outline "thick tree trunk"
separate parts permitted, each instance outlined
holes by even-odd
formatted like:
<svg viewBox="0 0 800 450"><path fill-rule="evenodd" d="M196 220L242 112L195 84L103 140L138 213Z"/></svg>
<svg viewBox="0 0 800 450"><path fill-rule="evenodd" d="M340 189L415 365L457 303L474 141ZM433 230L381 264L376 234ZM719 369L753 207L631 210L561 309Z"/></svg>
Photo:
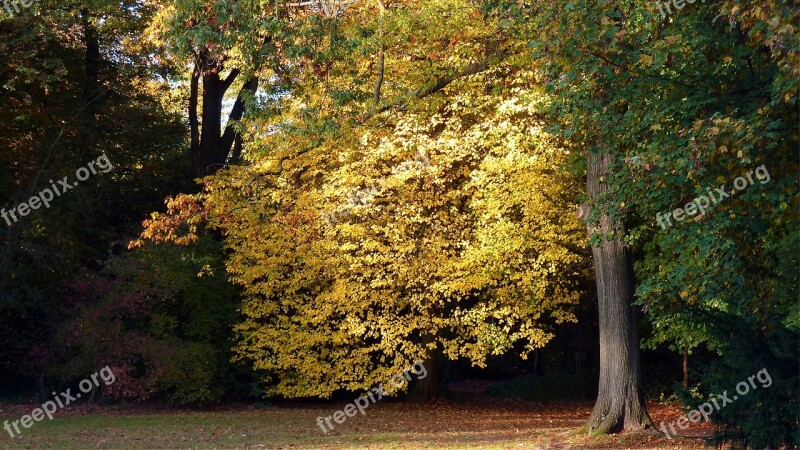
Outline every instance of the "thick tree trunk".
<svg viewBox="0 0 800 450"><path fill-rule="evenodd" d="M439 394L439 370L441 362L438 353L438 349L434 348L428 352L428 356L424 362L425 370L428 372L425 378L416 380L409 390L408 399L415 402L430 402L436 399ZM430 344L434 342L434 337L425 335L422 339L423 344Z"/></svg>
<svg viewBox="0 0 800 450"><path fill-rule="evenodd" d="M438 356L435 353L423 362L428 375L423 379L417 379L409 390L408 398L410 401L422 403L434 401L439 395L439 384L438 380L439 364Z"/></svg>
<svg viewBox="0 0 800 450"><path fill-rule="evenodd" d="M202 75L202 126L200 134L200 140L199 153L194 156L193 164L196 177L202 177L211 174L220 168L225 160L219 161L221 132L222 104L225 92L222 81L217 68L211 68Z"/></svg>
<svg viewBox="0 0 800 450"><path fill-rule="evenodd" d="M634 289L632 266L629 253L623 242L621 234L621 224L613 222L602 210L598 222L592 222L587 226L589 234L600 233L603 237L602 243L592 247L595 266L599 315L600 351L600 370L598 395L594 409L584 429L594 434L619 432L624 429L632 431L652 427L652 421L646 409L640 364L638 332L635 311L632 305ZM601 197L606 188L604 181L611 157L604 153L595 153L590 150L588 155L587 184L590 197L597 208L603 208Z"/></svg>
<svg viewBox="0 0 800 450"><path fill-rule="evenodd" d="M222 106L225 95L242 72L241 68L233 68L224 80L221 76L224 71L227 58L216 55L206 47L197 56L190 82L189 117L191 132L191 160L195 178L201 178L212 174L231 162L236 162L240 159L243 147L243 140L235 130L234 126L245 114L245 92L255 95L259 87L258 68L254 71L240 90L230 113L224 133L222 131ZM201 120L197 120L200 95L200 82L202 78L202 105ZM269 35L263 39L263 46L269 46L273 39Z"/></svg>
<svg viewBox="0 0 800 450"><path fill-rule="evenodd" d="M258 77L252 77L244 84L233 106L227 122L225 132L222 132L222 106L225 95L241 72L235 68L225 79L221 78L222 63L213 60L207 51L201 56L193 71L190 82L189 119L191 131L191 147L192 169L196 178L201 178L214 173L228 163L231 156L233 160L238 160L242 150L242 140L233 126L243 117L245 110L245 92L255 95L259 82ZM201 121L198 117L201 78L202 80L202 102Z"/></svg>

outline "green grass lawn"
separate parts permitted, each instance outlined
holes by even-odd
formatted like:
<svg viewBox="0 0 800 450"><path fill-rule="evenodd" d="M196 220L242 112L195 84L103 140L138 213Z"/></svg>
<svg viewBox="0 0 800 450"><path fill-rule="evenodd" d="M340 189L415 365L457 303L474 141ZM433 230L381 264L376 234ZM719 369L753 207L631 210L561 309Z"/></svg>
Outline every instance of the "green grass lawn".
<svg viewBox="0 0 800 450"><path fill-rule="evenodd" d="M137 448L283 448L306 449L340 448L401 449L429 448L433 449L618 448L703 448L699 439L668 440L662 436L628 434L590 438L578 434L577 430L588 415L592 403L550 405L527 403L460 404L444 403L425 405L387 402L370 407L365 416L357 415L348 419L326 435L317 427L316 416L329 416L342 406L335 403L313 406L284 406L265 409L225 410L204 412L182 411L153 412L122 410L117 408L71 409L59 411L52 421L38 422L13 440L4 430L0 443L0 448ZM659 416L670 417L678 411L654 405L651 412L658 424ZM10 415L8 407L0 407L0 420L18 420L20 415Z"/></svg>

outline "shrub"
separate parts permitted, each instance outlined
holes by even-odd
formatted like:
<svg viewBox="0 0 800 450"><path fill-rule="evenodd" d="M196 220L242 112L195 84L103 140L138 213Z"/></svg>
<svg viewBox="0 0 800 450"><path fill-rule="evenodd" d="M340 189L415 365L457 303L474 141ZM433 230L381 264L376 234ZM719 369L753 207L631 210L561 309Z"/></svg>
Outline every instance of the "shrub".
<svg viewBox="0 0 800 450"><path fill-rule="evenodd" d="M238 292L227 280L222 269L222 254L220 244L205 237L189 247L180 247L170 244L143 247L128 254L111 258L101 273L88 273L72 285L69 301L73 306L75 319L65 322L52 348L68 348L47 371L51 381L62 383L81 378L95 370L97 365L110 365L118 380L107 388L106 395L118 399L163 399L176 404L200 404L218 401L230 390L244 390L233 385L242 381L240 376L232 376L237 369L231 366L232 325L238 321Z"/></svg>

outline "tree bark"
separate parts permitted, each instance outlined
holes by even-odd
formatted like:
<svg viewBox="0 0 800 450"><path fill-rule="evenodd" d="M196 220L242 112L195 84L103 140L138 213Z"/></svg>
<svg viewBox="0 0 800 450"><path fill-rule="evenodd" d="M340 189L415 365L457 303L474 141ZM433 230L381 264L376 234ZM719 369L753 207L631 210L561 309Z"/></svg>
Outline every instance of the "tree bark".
<svg viewBox="0 0 800 450"><path fill-rule="evenodd" d="M190 125L190 150L192 158L193 168L195 167L194 163L195 155L200 155L200 129L198 116L199 86L199 81L201 74L201 68L199 63L195 63L190 82L190 88L189 109L188 114Z"/></svg>
<svg viewBox="0 0 800 450"><path fill-rule="evenodd" d="M439 368L441 362L439 358L438 349L434 348L428 351L428 355L426 359L423 363L427 372L427 376L422 379L417 379L413 385L409 389L408 399L412 401L421 403L434 401L439 395ZM422 342L427 345L435 341L434 337L425 335L422 339Z"/></svg>
<svg viewBox="0 0 800 450"><path fill-rule="evenodd" d="M221 139L220 149L220 153L216 158L225 160L230 152L230 158L231 162L238 162L241 157L243 144L241 135L235 129L234 124L242 119L245 109L245 92L249 92L250 95L255 95L258 89L259 81L258 77L253 77L244 85L238 95L237 99L230 112L225 131Z"/></svg>
<svg viewBox="0 0 800 450"><path fill-rule="evenodd" d="M420 403L431 402L438 398L439 394L438 372L439 366L438 356L433 354L424 361L424 365L428 375L425 378L416 380L409 390L408 399L411 401Z"/></svg>
<svg viewBox="0 0 800 450"><path fill-rule="evenodd" d="M259 81L258 76L251 76L240 90L228 118L224 134L222 128L222 106L225 95L243 71L239 68L232 69L226 78L222 79L225 58L219 58L206 48L196 55L196 62L190 80L189 117L191 133L191 157L193 173L196 178L201 178L212 174L230 162L238 160L241 155L243 142L233 126L243 117L246 110L244 96L247 91L253 95L257 92ZM198 120L198 108L202 95L202 109ZM272 38L266 37L263 45L268 45Z"/></svg>
<svg viewBox="0 0 800 450"><path fill-rule="evenodd" d="M590 236L597 233L603 237L602 242L592 247L596 276L599 316L600 352L600 370L598 395L594 409L584 429L592 434L613 433L623 430L634 431L654 426L646 408L640 363L638 330L635 311L632 305L634 294L633 274L630 254L622 239L622 226L603 211L602 196L606 189L604 178L611 161L610 154L590 150L587 159L587 188L592 203L601 209L598 222L592 221L586 226Z"/></svg>
<svg viewBox="0 0 800 450"><path fill-rule="evenodd" d="M195 156L193 168L197 178L202 177L213 173L224 165L224 160L219 161L221 130L222 104L225 92L223 88L223 82L220 78L218 68L212 67L204 71L202 78L202 125L200 133L200 151Z"/></svg>
<svg viewBox="0 0 800 450"><path fill-rule="evenodd" d="M688 389L689 383L688 359L688 346L684 346L683 357L683 386Z"/></svg>

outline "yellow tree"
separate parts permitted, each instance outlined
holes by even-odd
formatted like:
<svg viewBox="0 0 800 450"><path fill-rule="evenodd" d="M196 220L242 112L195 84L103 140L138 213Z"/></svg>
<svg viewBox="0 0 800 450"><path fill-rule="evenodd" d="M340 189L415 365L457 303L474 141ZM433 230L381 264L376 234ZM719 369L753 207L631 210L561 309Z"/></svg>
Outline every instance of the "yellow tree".
<svg viewBox="0 0 800 450"><path fill-rule="evenodd" d="M289 95L275 97L263 115L248 119L251 166L229 169L207 179L205 193L172 201L172 214L150 221L146 238L192 238L183 225L205 223L222 230L230 252L227 268L234 281L244 286L243 323L238 326L238 356L265 374L271 395L325 397L340 389L355 390L382 383L420 359L434 372L437 357L465 358L482 367L488 356L516 350L524 356L552 339L553 324L574 320L571 308L579 300L578 280L585 273L582 228L574 216L574 194L582 189L573 176L561 170L570 152L545 132L539 113L548 101L518 55L523 45L505 31L503 22L462 0L402 3L369 3L354 5L344 17L326 20L319 34L320 21L308 21L308 31L295 33L297 48L310 48L315 57L294 65L295 87ZM425 398L436 394L431 384L420 392Z"/></svg>

